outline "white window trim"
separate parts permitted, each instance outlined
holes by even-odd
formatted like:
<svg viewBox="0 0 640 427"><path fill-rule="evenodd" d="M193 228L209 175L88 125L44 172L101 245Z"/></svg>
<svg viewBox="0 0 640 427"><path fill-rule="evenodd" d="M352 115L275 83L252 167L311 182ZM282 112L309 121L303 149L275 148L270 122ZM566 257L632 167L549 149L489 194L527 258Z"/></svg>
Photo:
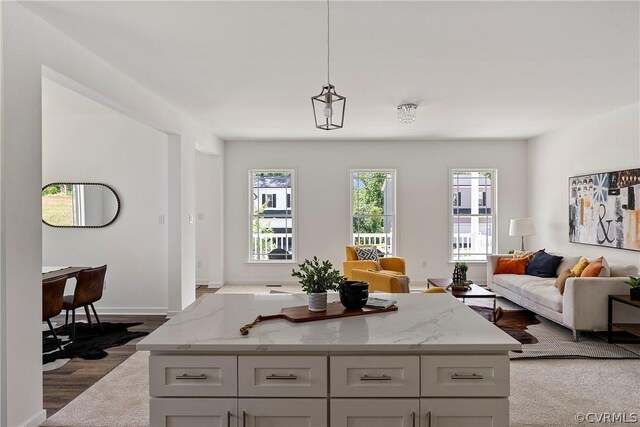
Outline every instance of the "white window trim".
<svg viewBox="0 0 640 427"><path fill-rule="evenodd" d="M292 168L257 168L248 170L248 192L247 196L248 206L248 219L246 223L248 225L247 256L246 264L269 265L298 264L297 259L297 253L298 249L297 240L297 205L296 182L296 169ZM286 172L291 174L291 192L292 202L291 206L292 232L292 259L288 260L252 260L253 228L253 174L258 172Z"/></svg>
<svg viewBox="0 0 640 427"><path fill-rule="evenodd" d="M397 172L395 168L362 168L360 169L350 169L349 174L349 211L348 234L348 244L352 245L353 225L353 174L356 172L383 172L392 174L393 188L394 199L393 202L393 219L392 226L393 230L392 247L392 256L395 257L400 256L398 253L398 236L397 205L398 201L397 182Z"/></svg>
<svg viewBox="0 0 640 427"><path fill-rule="evenodd" d="M492 172L493 176L491 185L492 215L492 250L491 254L501 253L498 250L498 231L497 227L498 221L498 169L494 167L479 167L471 168L449 167L447 181L448 205L447 209L448 221L448 236L447 257L449 264L454 264L461 261L454 260L452 256L453 238L453 215L452 211L453 205L453 187L452 180L454 172L467 172L488 171ZM486 264L487 260L483 261L479 260L464 260L468 264Z"/></svg>

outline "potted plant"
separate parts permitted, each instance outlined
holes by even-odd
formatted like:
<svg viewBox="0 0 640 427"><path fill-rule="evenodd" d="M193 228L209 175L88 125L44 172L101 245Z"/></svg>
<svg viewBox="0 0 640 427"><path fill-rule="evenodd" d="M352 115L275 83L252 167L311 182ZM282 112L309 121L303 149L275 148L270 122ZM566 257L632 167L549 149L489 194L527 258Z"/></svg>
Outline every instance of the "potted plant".
<svg viewBox="0 0 640 427"><path fill-rule="evenodd" d="M336 290L341 283L346 279L339 271L334 269L332 263L327 260L320 262L318 258L314 256L312 260L305 259L304 262L298 265L299 270L292 269L292 276L298 278L303 290L309 295L309 310L313 312L319 312L326 311L327 303L327 290Z"/></svg>
<svg viewBox="0 0 640 427"><path fill-rule="evenodd" d="M460 262L458 263L462 277L462 279L463 283L467 281L467 277L468 265L466 262Z"/></svg>
<svg viewBox="0 0 640 427"><path fill-rule="evenodd" d="M630 277L628 281L624 282L631 286L630 293L630 299L633 300L640 300L640 277L634 278L635 277Z"/></svg>

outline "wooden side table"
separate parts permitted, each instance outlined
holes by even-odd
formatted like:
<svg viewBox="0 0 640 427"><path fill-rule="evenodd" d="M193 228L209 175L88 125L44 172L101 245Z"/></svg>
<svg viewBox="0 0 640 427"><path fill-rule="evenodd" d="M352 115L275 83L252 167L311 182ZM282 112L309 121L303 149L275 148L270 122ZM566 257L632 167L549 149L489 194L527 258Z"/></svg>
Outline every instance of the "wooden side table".
<svg viewBox="0 0 640 427"><path fill-rule="evenodd" d="M640 300L631 300L629 295L609 295L608 300L608 333L607 337L609 343L640 343L640 338L636 339L632 338L628 339L613 339L613 327L629 333L637 337L640 337L640 323L613 323L613 301L635 307L640 309Z"/></svg>

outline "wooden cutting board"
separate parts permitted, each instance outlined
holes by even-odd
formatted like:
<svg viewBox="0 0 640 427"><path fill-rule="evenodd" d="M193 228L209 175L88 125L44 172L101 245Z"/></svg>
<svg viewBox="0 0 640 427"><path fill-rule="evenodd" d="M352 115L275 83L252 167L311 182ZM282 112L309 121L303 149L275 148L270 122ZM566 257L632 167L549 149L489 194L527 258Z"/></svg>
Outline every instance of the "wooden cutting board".
<svg viewBox="0 0 640 427"><path fill-rule="evenodd" d="M322 312L311 312L306 305L302 306L288 307L282 308L281 313L272 315L258 316L255 321L240 328L241 335L247 335L252 327L263 321L275 319L284 319L289 321L295 323L323 320L356 316L397 311L398 307L394 305L385 309L381 308L375 308L365 307L355 310L346 309L340 302L327 303L327 310Z"/></svg>

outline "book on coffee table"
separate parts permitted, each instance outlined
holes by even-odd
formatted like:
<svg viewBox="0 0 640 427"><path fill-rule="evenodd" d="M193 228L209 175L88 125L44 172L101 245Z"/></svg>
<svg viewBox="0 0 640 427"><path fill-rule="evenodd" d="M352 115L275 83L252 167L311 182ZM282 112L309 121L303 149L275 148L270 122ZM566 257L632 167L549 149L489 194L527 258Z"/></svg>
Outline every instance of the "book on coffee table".
<svg viewBox="0 0 640 427"><path fill-rule="evenodd" d="M369 297L365 306L373 308L377 308L386 309L396 304L398 302L395 300L391 300L383 299L379 298Z"/></svg>

